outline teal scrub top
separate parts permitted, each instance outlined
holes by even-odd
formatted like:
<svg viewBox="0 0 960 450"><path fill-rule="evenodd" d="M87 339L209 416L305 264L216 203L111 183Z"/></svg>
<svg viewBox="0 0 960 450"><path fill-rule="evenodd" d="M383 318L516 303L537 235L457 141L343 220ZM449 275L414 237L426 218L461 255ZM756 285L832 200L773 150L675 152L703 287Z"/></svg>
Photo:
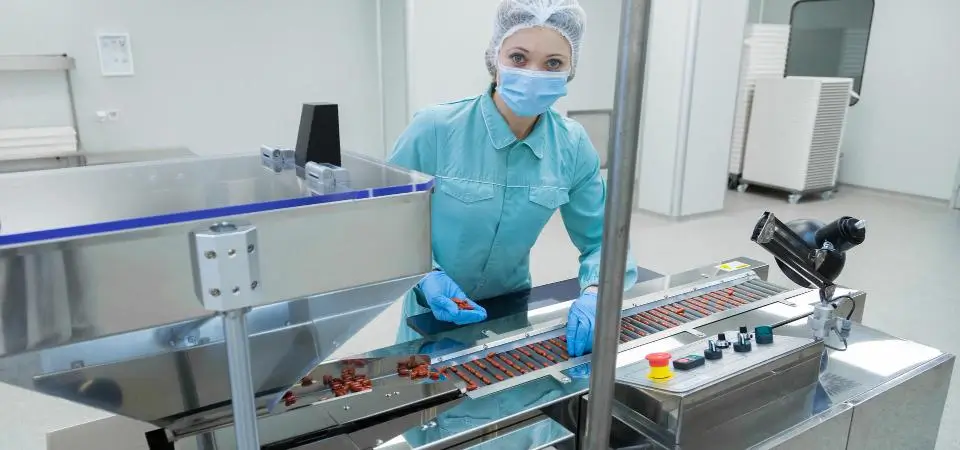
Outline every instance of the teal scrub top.
<svg viewBox="0 0 960 450"><path fill-rule="evenodd" d="M530 252L543 228L558 208L571 241L580 251L579 281L581 288L598 284L606 186L600 174L600 160L582 125L551 110L541 116L526 139L518 139L509 128L489 92L483 95L428 108L418 113L398 140L389 161L394 164L434 176L436 188L432 198L432 241L434 266L443 270L475 301L531 287L529 264ZM628 254L625 288L633 287L637 278L636 264ZM404 313L410 315L422 312L411 295Z"/></svg>

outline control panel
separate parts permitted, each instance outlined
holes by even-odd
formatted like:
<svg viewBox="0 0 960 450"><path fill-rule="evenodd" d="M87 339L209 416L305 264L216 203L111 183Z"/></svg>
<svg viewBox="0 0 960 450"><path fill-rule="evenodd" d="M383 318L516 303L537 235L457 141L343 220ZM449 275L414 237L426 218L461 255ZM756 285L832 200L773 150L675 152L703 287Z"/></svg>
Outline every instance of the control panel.
<svg viewBox="0 0 960 450"><path fill-rule="evenodd" d="M692 343L668 352L648 354L642 361L618 369L616 381L640 387L647 387L677 393L690 391L747 370L753 367L801 349L814 343L814 339L786 336L774 336L771 327L761 326L755 328L752 332L745 327Z"/></svg>

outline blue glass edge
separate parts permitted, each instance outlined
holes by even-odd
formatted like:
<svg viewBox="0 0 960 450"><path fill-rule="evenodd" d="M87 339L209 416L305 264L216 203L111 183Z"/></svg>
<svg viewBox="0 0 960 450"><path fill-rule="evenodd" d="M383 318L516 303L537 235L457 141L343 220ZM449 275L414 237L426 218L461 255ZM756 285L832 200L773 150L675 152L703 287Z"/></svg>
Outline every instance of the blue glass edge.
<svg viewBox="0 0 960 450"><path fill-rule="evenodd" d="M415 186L417 191L420 192L432 189L435 183L435 179L431 177L431 179L423 183L417 184Z"/></svg>
<svg viewBox="0 0 960 450"><path fill-rule="evenodd" d="M305 206L394 195L413 192L414 188L409 185L403 185L378 189L353 191L323 195L318 195L265 202L159 215L53 229L6 235L0 235L0 246L4 246L60 239L128 230L232 216ZM418 193L432 188L433 180L415 186Z"/></svg>
<svg viewBox="0 0 960 450"><path fill-rule="evenodd" d="M401 186L392 186L388 187L376 188L372 189L374 198L375 197L385 196L390 195L394 195L406 193L410 193L414 192L414 185L403 185Z"/></svg>

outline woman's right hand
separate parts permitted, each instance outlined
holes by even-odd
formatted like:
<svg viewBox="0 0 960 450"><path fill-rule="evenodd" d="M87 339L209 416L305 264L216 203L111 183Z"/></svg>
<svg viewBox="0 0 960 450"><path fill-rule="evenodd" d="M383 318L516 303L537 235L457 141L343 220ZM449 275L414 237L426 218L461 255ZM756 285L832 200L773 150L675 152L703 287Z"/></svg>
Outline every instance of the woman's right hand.
<svg viewBox="0 0 960 450"><path fill-rule="evenodd" d="M443 271L434 271L429 274L419 283L419 287L423 294L433 314L437 320L463 325L479 322L485 320L487 315L485 310L467 297L463 290Z"/></svg>

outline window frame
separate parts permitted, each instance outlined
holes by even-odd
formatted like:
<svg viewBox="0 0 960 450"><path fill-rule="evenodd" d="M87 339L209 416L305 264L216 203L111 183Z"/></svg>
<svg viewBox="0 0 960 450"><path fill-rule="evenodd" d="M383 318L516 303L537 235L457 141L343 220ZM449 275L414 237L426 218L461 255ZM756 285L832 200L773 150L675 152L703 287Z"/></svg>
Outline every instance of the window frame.
<svg viewBox="0 0 960 450"><path fill-rule="evenodd" d="M859 102L862 95L863 85L863 81L865 78L866 60L869 53L870 43L872 36L872 28L875 16L876 4L876 0L869 0L871 5L867 36L864 51L864 63L860 73L860 84L858 88L853 91L855 95L851 95L850 106L854 106ZM794 27L793 22L798 6L809 3L834 2L842 2L847 0L797 0L791 7L789 22L790 30L790 35L788 40L785 67L784 68L784 76L790 76L787 71L789 66L790 56L790 52L793 42Z"/></svg>

